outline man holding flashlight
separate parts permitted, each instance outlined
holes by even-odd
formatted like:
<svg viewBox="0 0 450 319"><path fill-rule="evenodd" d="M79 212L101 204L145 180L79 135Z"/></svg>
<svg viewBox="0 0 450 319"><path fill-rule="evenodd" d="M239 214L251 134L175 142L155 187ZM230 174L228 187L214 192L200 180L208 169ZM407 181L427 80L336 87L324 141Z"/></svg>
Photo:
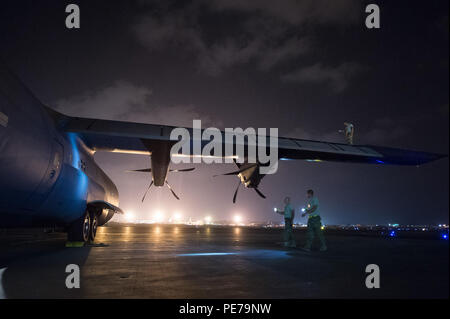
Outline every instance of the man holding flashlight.
<svg viewBox="0 0 450 319"><path fill-rule="evenodd" d="M310 251L315 236L319 237L320 245L321 243L320 251L326 251L327 249L325 241L321 227L322 226L321 222L321 218L319 212L319 203L317 197L314 196L314 193L311 189L307 191L307 199L308 197L307 206L301 210L305 212L302 215L302 217L308 215L307 232L307 240L306 244L302 249L306 251Z"/></svg>
<svg viewBox="0 0 450 319"><path fill-rule="evenodd" d="M286 197L284 200L285 206L283 211L278 211L278 209L274 207L274 211L279 214L284 215L285 223L285 230L284 235L285 239L284 246L287 247L292 247L292 248L296 247L296 244L293 235L293 221L295 216L295 212L290 203L290 197Z"/></svg>

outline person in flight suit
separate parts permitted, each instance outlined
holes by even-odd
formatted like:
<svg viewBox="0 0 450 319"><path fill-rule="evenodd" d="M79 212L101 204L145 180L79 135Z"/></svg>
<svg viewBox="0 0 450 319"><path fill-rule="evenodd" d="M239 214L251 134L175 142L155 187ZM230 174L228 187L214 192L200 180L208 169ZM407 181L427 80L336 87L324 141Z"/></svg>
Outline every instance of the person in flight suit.
<svg viewBox="0 0 450 319"><path fill-rule="evenodd" d="M302 250L310 251L314 238L317 236L321 244L320 251L326 251L327 249L323 233L321 227L322 227L320 214L319 207L319 203L318 199L314 195L314 191L311 189L307 191L307 204L301 217L308 215L307 232L307 241Z"/></svg>
<svg viewBox="0 0 450 319"><path fill-rule="evenodd" d="M285 206L283 211L279 211L275 208L274 210L279 214L283 215L285 220L285 224L284 239L285 239L284 246L287 247L292 247L292 248L296 247L296 243L294 238L293 235L293 221L295 216L295 212L290 203L290 197L286 197L284 200Z"/></svg>

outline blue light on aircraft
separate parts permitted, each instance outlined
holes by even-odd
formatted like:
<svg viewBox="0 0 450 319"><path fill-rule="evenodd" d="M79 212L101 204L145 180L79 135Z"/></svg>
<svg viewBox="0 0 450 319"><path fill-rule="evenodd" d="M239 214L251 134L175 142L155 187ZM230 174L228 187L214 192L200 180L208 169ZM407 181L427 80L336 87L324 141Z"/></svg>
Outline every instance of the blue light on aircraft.
<svg viewBox="0 0 450 319"><path fill-rule="evenodd" d="M448 239L448 234L442 234L442 238L446 240Z"/></svg>
<svg viewBox="0 0 450 319"><path fill-rule="evenodd" d="M381 164L385 164L385 162L380 160L376 160L376 162Z"/></svg>
<svg viewBox="0 0 450 319"><path fill-rule="evenodd" d="M79 198L85 198L88 186L88 178L87 176L84 172L80 171L79 172L79 177L77 189Z"/></svg>
<svg viewBox="0 0 450 319"><path fill-rule="evenodd" d="M395 237L396 235L395 231L391 231L389 235L391 237Z"/></svg>
<svg viewBox="0 0 450 319"><path fill-rule="evenodd" d="M72 166L76 168L78 168L79 163L80 159L79 151L78 150L76 141L77 135L74 133L68 133L69 138L72 149Z"/></svg>
<svg viewBox="0 0 450 319"><path fill-rule="evenodd" d="M88 184L88 178L86 174L79 168L80 158L80 156L77 144L77 135L74 133L68 133L69 138L71 146L72 156L72 166L78 171L77 173L79 178L78 179L77 188L78 198L85 198L87 190Z"/></svg>

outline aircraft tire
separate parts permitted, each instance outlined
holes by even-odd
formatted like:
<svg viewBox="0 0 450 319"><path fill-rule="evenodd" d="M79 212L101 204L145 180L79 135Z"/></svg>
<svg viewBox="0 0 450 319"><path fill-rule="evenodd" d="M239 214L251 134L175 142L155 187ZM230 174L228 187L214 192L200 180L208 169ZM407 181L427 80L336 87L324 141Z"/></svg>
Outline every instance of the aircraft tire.
<svg viewBox="0 0 450 319"><path fill-rule="evenodd" d="M90 225L89 236L89 241L92 242L95 240L96 233L98 228L98 218L97 214L93 213L90 216L90 221L91 221Z"/></svg>
<svg viewBox="0 0 450 319"><path fill-rule="evenodd" d="M68 241L73 242L87 242L89 239L90 235L91 223L91 219L89 214L87 210L84 215L70 225L68 231Z"/></svg>

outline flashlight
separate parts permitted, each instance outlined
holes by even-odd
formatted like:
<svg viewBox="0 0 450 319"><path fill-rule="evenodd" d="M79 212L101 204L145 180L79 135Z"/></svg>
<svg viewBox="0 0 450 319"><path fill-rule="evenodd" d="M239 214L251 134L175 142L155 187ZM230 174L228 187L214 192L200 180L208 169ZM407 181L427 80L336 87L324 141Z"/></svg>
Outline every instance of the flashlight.
<svg viewBox="0 0 450 319"><path fill-rule="evenodd" d="M273 209L275 213L276 211L277 213L277 208L276 207Z"/></svg>
<svg viewBox="0 0 450 319"><path fill-rule="evenodd" d="M301 211L304 212L305 212L305 208L302 208Z"/></svg>

